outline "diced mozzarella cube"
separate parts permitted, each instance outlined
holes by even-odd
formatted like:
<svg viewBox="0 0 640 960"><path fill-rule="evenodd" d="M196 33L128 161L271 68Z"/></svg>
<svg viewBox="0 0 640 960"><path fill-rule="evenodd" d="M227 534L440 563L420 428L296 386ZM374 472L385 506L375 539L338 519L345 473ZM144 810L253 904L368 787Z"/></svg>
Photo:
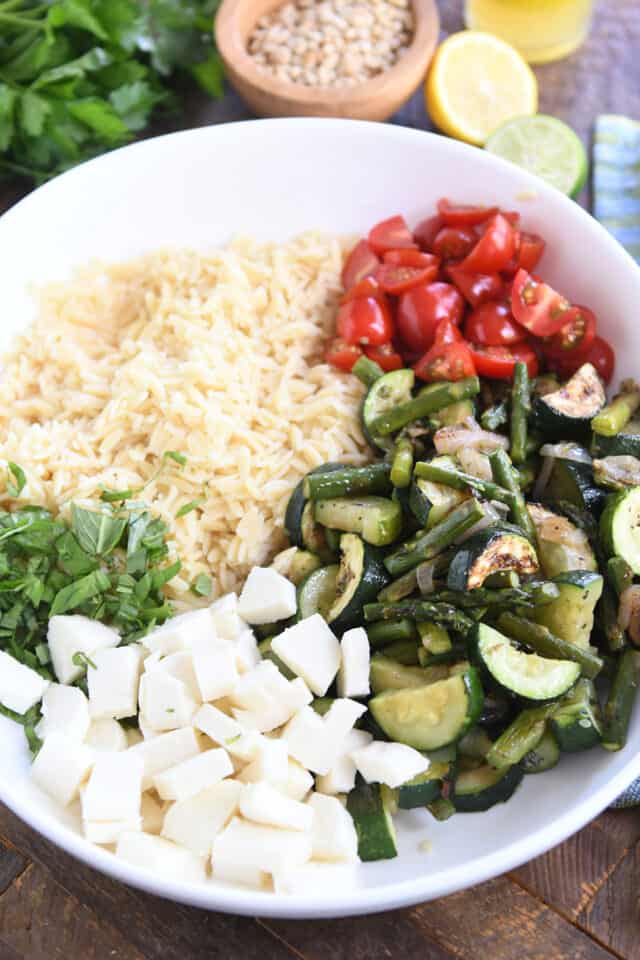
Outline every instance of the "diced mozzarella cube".
<svg viewBox="0 0 640 960"><path fill-rule="evenodd" d="M212 879L234 886L243 886L258 890L269 888L269 875L263 871L250 867L238 865L230 859L220 860L219 865L212 863Z"/></svg>
<svg viewBox="0 0 640 960"><path fill-rule="evenodd" d="M242 709L234 709L234 715L242 726L262 732L267 732L283 725L298 710L312 700L312 696L303 680L299 678L292 682L287 681L274 664L270 661L265 660L252 670L242 675L238 681L232 695L232 701Z"/></svg>
<svg viewBox="0 0 640 960"><path fill-rule="evenodd" d="M374 741L368 745L352 752L351 756L358 770L366 782L375 782L385 784L392 788L398 787L429 768L429 760L416 750L404 744L389 742Z"/></svg>
<svg viewBox="0 0 640 960"><path fill-rule="evenodd" d="M89 775L94 759L94 753L89 747L61 733L54 731L46 738L31 767L31 775L39 786L62 805L66 806L77 796L81 785Z"/></svg>
<svg viewBox="0 0 640 960"><path fill-rule="evenodd" d="M314 860L329 861L356 861L358 857L358 842L356 830L351 816L336 797L313 793L307 802L314 812L312 831L312 856Z"/></svg>
<svg viewBox="0 0 640 960"><path fill-rule="evenodd" d="M122 833L126 832L139 831L141 828L141 821L139 819L130 821L100 821L96 822L88 821L83 821L83 829L85 837L91 842L98 845L111 845L117 843Z"/></svg>
<svg viewBox="0 0 640 960"><path fill-rule="evenodd" d="M137 715L137 707L138 687L141 669L142 651L138 643L116 648L100 650L93 654L92 662L95 666L88 665L87 675L90 713L93 718L107 718L120 719Z"/></svg>
<svg viewBox="0 0 640 960"><path fill-rule="evenodd" d="M137 731L126 731L117 720L106 718L92 721L85 738L85 743L96 751L105 752L113 752L125 750L129 744L128 733L137 733ZM77 689L70 687L64 689L73 690Z"/></svg>
<svg viewBox="0 0 640 960"><path fill-rule="evenodd" d="M296 589L292 583L272 568L254 567L250 572L240 594L238 605L238 613L249 624L264 624L273 623L294 615L297 608Z"/></svg>
<svg viewBox="0 0 640 960"><path fill-rule="evenodd" d="M167 809L162 827L162 836L187 848L198 856L209 857L216 837L237 812L242 785L233 780L223 780L213 786L185 800L175 802Z"/></svg>
<svg viewBox="0 0 640 960"><path fill-rule="evenodd" d="M153 780L154 786L161 798L165 800L185 800L220 781L234 772L233 764L225 750L218 748L205 751L178 764L156 775Z"/></svg>
<svg viewBox="0 0 640 960"><path fill-rule="evenodd" d="M238 599L235 593L231 593L220 598L212 604L209 608L217 635L223 639L235 640L248 625L238 613Z"/></svg>
<svg viewBox="0 0 640 960"><path fill-rule="evenodd" d="M142 786L143 790L150 789L153 785L153 776L199 753L200 749L199 742L195 731L191 726L185 728L160 735L151 740L145 741L129 748L129 752L142 756L144 765Z"/></svg>
<svg viewBox="0 0 640 960"><path fill-rule="evenodd" d="M273 704L273 691L280 687L280 679L287 683L271 660L263 660L254 669L242 675L238 681L231 697L232 702L238 707L251 711L259 711L267 709Z"/></svg>
<svg viewBox="0 0 640 960"><path fill-rule="evenodd" d="M153 793L148 791L142 794L141 805L142 829L147 833L158 835L161 831L164 820L166 804L158 800Z"/></svg>
<svg viewBox="0 0 640 960"><path fill-rule="evenodd" d="M117 842L116 855L133 865L145 868L157 876L165 876L173 880L177 878L186 882L203 882L206 877L204 860L185 848L177 845L163 838L140 832L126 832L121 834Z"/></svg>
<svg viewBox="0 0 640 960"><path fill-rule="evenodd" d="M292 830L310 830L313 822L313 810L307 805L294 800L282 794L279 790L265 782L259 783L248 783L244 785L239 801L240 811L243 816L251 821Z"/></svg>
<svg viewBox="0 0 640 960"><path fill-rule="evenodd" d="M126 738L126 747L132 747L144 742L144 738L139 728L129 728L124 731ZM99 725L104 724L108 721L94 721L94 724ZM106 749L100 746L99 745L97 749ZM117 720L112 723L118 724ZM156 736L160 736L160 734L156 734ZM119 749L117 746L115 749Z"/></svg>
<svg viewBox="0 0 640 960"><path fill-rule="evenodd" d="M165 731L185 727L190 723L197 709L197 704L190 695L184 683L165 671L157 669L140 677L139 696L141 719L141 730L143 724L157 731Z"/></svg>
<svg viewBox="0 0 640 960"><path fill-rule="evenodd" d="M150 652L157 652L164 656L189 649L195 639L210 639L216 636L215 627L211 611L207 609L190 611L171 618L143 638L142 642Z"/></svg>
<svg viewBox="0 0 640 960"><path fill-rule="evenodd" d="M212 859L215 873L233 868L247 868L268 873L273 873L286 867L304 863L310 859L312 846L310 832L294 831L257 824L235 817L214 841Z"/></svg>
<svg viewBox="0 0 640 960"><path fill-rule="evenodd" d="M297 761L289 757L288 764L288 773L286 782L276 784L277 788L283 793L294 800L302 801L307 795L314 785L314 780L310 773Z"/></svg>
<svg viewBox="0 0 640 960"><path fill-rule="evenodd" d="M98 650L119 646L120 637L116 630L106 626L97 621L81 615L56 615L49 620L47 638L53 666L57 678L60 683L71 684L82 675L83 667L73 664L73 658L78 651L92 658Z"/></svg>
<svg viewBox="0 0 640 960"><path fill-rule="evenodd" d="M339 698L334 700L329 710L323 717L323 721L328 739L334 748L334 758L340 754L344 740L349 732L353 729L355 723L366 711L366 706L348 698Z"/></svg>
<svg viewBox="0 0 640 960"><path fill-rule="evenodd" d="M323 696L336 676L340 663L340 647L337 639L321 615L316 613L285 630L273 639L271 646L274 653L297 675L303 678L313 692L319 696Z"/></svg>
<svg viewBox="0 0 640 960"><path fill-rule="evenodd" d="M283 734L288 746L289 753L305 767L317 774L327 774L342 752L344 741L356 720L367 709L363 705L347 699L339 699L334 701L326 716L320 717L311 707L305 707L299 711L287 725Z"/></svg>
<svg viewBox="0 0 640 960"><path fill-rule="evenodd" d="M368 637L365 630L361 627L346 631L340 642L341 650L341 663L337 679L337 687L340 697L356 697L367 696L370 691L369 675L370 663L370 649Z"/></svg>
<svg viewBox="0 0 640 960"><path fill-rule="evenodd" d="M144 762L142 757L133 751L128 750L115 753L102 753L97 756L88 782L81 796L83 820L88 821L131 821L140 818L141 791Z"/></svg>
<svg viewBox="0 0 640 960"><path fill-rule="evenodd" d="M162 657L156 661L149 658L145 666L145 672L160 671L174 677L185 685L191 698L198 703L202 701L195 673L192 655L190 651L181 651Z"/></svg>
<svg viewBox="0 0 640 960"><path fill-rule="evenodd" d="M373 740L372 735L365 731L354 729L347 734L342 747L342 751L326 774L316 776L316 790L324 794L332 795L348 793L354 788L357 770L355 764L350 755L352 751L362 748Z"/></svg>
<svg viewBox="0 0 640 960"><path fill-rule="evenodd" d="M276 785L286 783L288 775L288 760L287 745L283 740L262 737L255 759L239 773L238 779L243 782L266 782Z"/></svg>
<svg viewBox="0 0 640 960"><path fill-rule="evenodd" d="M233 756L248 761L256 757L262 737L254 731L245 731L239 723L233 718L228 716L212 704L203 704L196 713L193 719L194 726L224 748Z"/></svg>
<svg viewBox="0 0 640 960"><path fill-rule="evenodd" d="M239 633L233 641L233 647L236 658L236 665L239 672L243 673L252 669L260 663L261 658L256 639L251 629L246 627Z"/></svg>
<svg viewBox="0 0 640 960"><path fill-rule="evenodd" d="M344 891L352 890L356 887L357 873L357 866L352 863L318 863L311 861L302 865L290 867L277 871L273 876L275 894L303 895L328 893L332 895Z"/></svg>
<svg viewBox="0 0 640 960"><path fill-rule="evenodd" d="M79 688L56 683L51 683L44 692L42 699L42 719L36 727L36 733L43 740L54 731L62 733L73 739L81 741L85 739L90 728L89 704L85 694Z"/></svg>
<svg viewBox="0 0 640 960"><path fill-rule="evenodd" d="M205 701L211 701L228 695L232 693L238 679L235 651L231 642L217 639L211 636L194 639L191 649L193 665L201 699Z"/></svg>
<svg viewBox="0 0 640 960"><path fill-rule="evenodd" d="M0 651L0 703L9 709L19 714L24 714L42 698L45 691L49 685L49 681L44 678L38 673L20 662L5 652Z"/></svg>

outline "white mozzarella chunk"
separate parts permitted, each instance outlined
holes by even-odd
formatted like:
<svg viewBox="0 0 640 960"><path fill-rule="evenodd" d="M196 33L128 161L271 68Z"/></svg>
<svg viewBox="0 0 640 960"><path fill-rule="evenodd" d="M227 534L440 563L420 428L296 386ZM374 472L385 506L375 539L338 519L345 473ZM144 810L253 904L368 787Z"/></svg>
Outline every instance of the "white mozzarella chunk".
<svg viewBox="0 0 640 960"><path fill-rule="evenodd" d="M216 636L215 627L211 611L207 609L190 611L171 618L145 636L141 641L150 652L156 652L163 656L190 649L194 639L210 639Z"/></svg>
<svg viewBox="0 0 640 960"><path fill-rule="evenodd" d="M247 623L259 625L273 623L294 615L297 609L296 588L291 582L272 568L253 567L243 586L238 602L238 613Z"/></svg>
<svg viewBox="0 0 640 960"><path fill-rule="evenodd" d="M219 640L214 637L200 638L194 639L191 648L193 666L201 700L206 701L216 700L232 693L238 679L236 656L233 646L229 641Z"/></svg>
<svg viewBox="0 0 640 960"><path fill-rule="evenodd" d="M217 748L202 752L154 776L153 783L160 797L164 800L184 800L217 783L224 778L234 773L233 765L225 750Z"/></svg>
<svg viewBox="0 0 640 960"><path fill-rule="evenodd" d="M368 745L352 752L351 756L358 770L366 782L375 782L384 784L395 789L429 768L429 760L413 748L403 744L391 742L374 741Z"/></svg>
<svg viewBox="0 0 640 960"><path fill-rule="evenodd" d="M337 673L340 663L340 646L337 639L321 615L316 613L285 630L271 641L272 650L296 675L303 678L311 690L318 696L324 696Z"/></svg>
<svg viewBox="0 0 640 960"><path fill-rule="evenodd" d="M274 890L276 894L294 895L313 894L337 894L355 889L357 878L357 866L353 863L333 863L311 861L305 864L285 868L273 874Z"/></svg>
<svg viewBox="0 0 640 960"><path fill-rule="evenodd" d="M364 628L359 627L345 632L340 642L341 652L341 662L337 678L337 688L340 697L358 697L367 696L370 691L369 675L370 665L370 649L368 637Z"/></svg>
<svg viewBox="0 0 640 960"><path fill-rule="evenodd" d="M141 805L142 829L147 833L157 835L161 832L164 820L166 804L157 799L154 793L148 791L142 794Z"/></svg>
<svg viewBox="0 0 640 960"><path fill-rule="evenodd" d="M139 728L129 728L124 731L126 736L126 747L132 747L144 742L144 737ZM106 723L108 721L94 721L93 727L95 723L97 729L101 725ZM98 749L110 749L110 748L98 746ZM117 720L112 722L117 724ZM117 746L115 749L119 749Z"/></svg>
<svg viewBox="0 0 640 960"><path fill-rule="evenodd" d="M257 754L261 739L261 735L254 731L247 731L233 718L228 716L212 704L203 704L193 718L193 725L216 743L223 747L233 756L248 761L254 758Z"/></svg>
<svg viewBox="0 0 640 960"><path fill-rule="evenodd" d="M330 708L323 718L326 733L333 749L333 756L337 757L340 753L344 740L356 722L366 711L366 706L348 698L338 698L333 701Z"/></svg>
<svg viewBox="0 0 640 960"><path fill-rule="evenodd" d="M138 688L142 659L142 649L137 643L116 648L100 650L93 654L92 663L96 666L88 665L87 677L89 696L89 706L91 717L98 719L104 718L121 719L136 715L138 702Z"/></svg>
<svg viewBox="0 0 640 960"><path fill-rule="evenodd" d="M105 752L113 752L125 750L129 744L129 734L137 734L136 730L126 731L116 719L105 718L92 721L85 738L85 743L96 751ZM72 691L77 688L64 688Z"/></svg>
<svg viewBox="0 0 640 960"><path fill-rule="evenodd" d="M286 796L273 786L265 782L245 784L240 795L239 805L241 814L247 819L252 821L286 829L306 831L311 829L313 822L313 809L307 805L294 800Z"/></svg>
<svg viewBox="0 0 640 960"><path fill-rule="evenodd" d="M0 703L9 709L19 714L24 714L42 698L45 691L49 685L49 681L44 678L38 673L20 662L5 652L0 651Z"/></svg>
<svg viewBox="0 0 640 960"><path fill-rule="evenodd" d="M198 754L200 750L199 742L195 731L191 726L185 728L160 735L150 740L147 740L129 748L129 752L142 756L144 765L142 786L143 790L150 789L153 785L153 777L158 774L183 761Z"/></svg>
<svg viewBox="0 0 640 960"><path fill-rule="evenodd" d="M62 733L73 739L81 741L87 737L90 726L89 704L86 696L79 688L56 683L51 683L44 692L42 699L42 719L36 727L36 733L43 740L54 731Z"/></svg>
<svg viewBox="0 0 640 960"><path fill-rule="evenodd" d="M247 672L240 677L231 696L232 701L235 706L250 711L258 712L269 708L273 701L273 691L280 686L280 678L286 682L275 665L270 660L263 660L252 670Z"/></svg>
<svg viewBox="0 0 640 960"><path fill-rule="evenodd" d="M314 785L314 780L311 774L297 761L289 757L288 766L287 781L276 784L277 788L287 796L295 800L302 801L307 795Z"/></svg>
<svg viewBox="0 0 640 960"><path fill-rule="evenodd" d="M86 838L91 842L98 845L109 845L116 844L123 832L140 831L142 822L139 819L130 821L83 821L83 831Z"/></svg>
<svg viewBox="0 0 640 960"><path fill-rule="evenodd" d="M237 778L243 782L266 782L276 785L286 783L288 776L288 759L287 744L282 740L263 737L260 742L255 759L240 771Z"/></svg>
<svg viewBox="0 0 640 960"><path fill-rule="evenodd" d="M373 738L371 734L366 731L352 729L347 735L343 743L341 752L327 773L316 777L316 790L324 794L333 795L348 793L354 788L357 770L354 762L350 755L352 751L359 749L372 742Z"/></svg>
<svg viewBox="0 0 640 960"><path fill-rule="evenodd" d="M237 812L240 794L243 788L241 784L233 780L223 780L213 786L185 800L178 801L170 805L164 816L162 827L162 836L189 849L198 856L209 857L216 837Z"/></svg>
<svg viewBox="0 0 640 960"><path fill-rule="evenodd" d="M230 593L218 599L209 608L217 635L223 639L234 640L247 628L247 624L238 613L238 599L236 593Z"/></svg>
<svg viewBox="0 0 640 960"><path fill-rule="evenodd" d="M214 880L230 885L247 887L258 890L268 888L270 879L268 874L256 868L238 865L230 859L224 859L217 865L213 862L211 875Z"/></svg>
<svg viewBox="0 0 640 960"><path fill-rule="evenodd" d="M304 863L311 858L312 844L310 832L293 831L254 823L234 817L214 841L212 857L214 873L235 868L245 868L268 873L273 873L287 867Z"/></svg>
<svg viewBox="0 0 640 960"><path fill-rule="evenodd" d="M31 774L36 783L63 806L68 805L78 794L80 787L89 775L94 759L94 752L87 746L59 732L52 732L45 740L31 767Z"/></svg>
<svg viewBox="0 0 640 960"><path fill-rule="evenodd" d="M344 742L355 722L366 710L365 706L349 699L336 699L324 717L320 717L311 707L300 709L286 727L283 736L288 745L289 753L305 767L317 774L327 774L339 757L343 749Z"/></svg>
<svg viewBox="0 0 640 960"><path fill-rule="evenodd" d="M116 630L106 626L97 621L81 615L56 615L49 620L47 638L54 671L59 683L70 684L81 676L84 667L73 664L73 658L78 651L91 658L99 650L119 646L120 637Z"/></svg>
<svg viewBox="0 0 640 960"><path fill-rule="evenodd" d="M165 671L155 668L152 672L144 673L140 679L139 694L141 729L143 725L157 731L165 731L181 728L190 724L198 706L183 682Z"/></svg>
<svg viewBox="0 0 640 960"><path fill-rule="evenodd" d="M350 814L336 797L315 793L309 797L308 804L314 811L312 830L312 860L329 861L343 861L352 862L358 860L358 842L356 830Z"/></svg>
<svg viewBox="0 0 640 960"><path fill-rule="evenodd" d="M201 702L200 693L195 673L191 651L182 651L167 655L157 660L149 658L145 666L145 672L160 671L169 675L182 682L188 690L189 694L197 703Z"/></svg>
<svg viewBox="0 0 640 960"><path fill-rule="evenodd" d="M163 838L140 832L126 832L121 834L117 842L116 855L133 865L147 869L157 876L165 876L173 880L177 878L185 882L202 882L206 879L205 862L190 851Z"/></svg>
<svg viewBox="0 0 640 960"><path fill-rule="evenodd" d="M252 670L241 676L233 692L231 699L237 706L233 711L235 717L242 726L261 732L267 732L282 726L304 705L310 703L313 698L311 693L302 679L298 678L291 682L286 679L271 661L265 660Z"/></svg>
<svg viewBox="0 0 640 960"><path fill-rule="evenodd" d="M115 753L102 753L97 756L87 784L81 795L82 814L84 821L131 821L140 817L141 792L144 763L142 756L136 755L134 751L127 750Z"/></svg>
<svg viewBox="0 0 640 960"><path fill-rule="evenodd" d="M239 672L243 673L252 669L260 663L261 658L256 639L251 629L246 627L232 641L236 659L236 665Z"/></svg>

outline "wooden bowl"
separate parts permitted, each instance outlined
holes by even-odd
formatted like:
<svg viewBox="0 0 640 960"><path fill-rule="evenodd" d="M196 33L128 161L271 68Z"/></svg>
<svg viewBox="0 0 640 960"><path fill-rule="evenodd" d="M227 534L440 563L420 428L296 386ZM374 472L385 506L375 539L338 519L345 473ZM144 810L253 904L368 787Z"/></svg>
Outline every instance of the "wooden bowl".
<svg viewBox="0 0 640 960"><path fill-rule="evenodd" d="M223 0L215 20L215 40L229 79L237 91L257 115L266 117L285 116L345 117L355 119L380 121L388 119L413 93L423 78L433 54L439 35L439 17L435 0L412 0L414 19L414 34L409 47L390 69L357 85L343 88L309 87L279 79L258 67L247 52L247 41L258 19L283 4L283 0Z"/></svg>

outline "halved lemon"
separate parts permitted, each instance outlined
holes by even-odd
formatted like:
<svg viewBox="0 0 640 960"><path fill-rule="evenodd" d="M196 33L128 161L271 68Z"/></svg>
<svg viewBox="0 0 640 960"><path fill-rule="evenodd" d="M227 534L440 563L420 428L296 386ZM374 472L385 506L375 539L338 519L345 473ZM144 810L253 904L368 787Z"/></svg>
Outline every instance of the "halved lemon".
<svg viewBox="0 0 640 960"><path fill-rule="evenodd" d="M427 109L435 125L444 133L473 144L482 145L493 131L512 117L535 114L537 110L538 94L536 78L529 66L514 48L494 35L479 31L467 30L449 36L439 48L434 58L425 83L425 96Z"/></svg>

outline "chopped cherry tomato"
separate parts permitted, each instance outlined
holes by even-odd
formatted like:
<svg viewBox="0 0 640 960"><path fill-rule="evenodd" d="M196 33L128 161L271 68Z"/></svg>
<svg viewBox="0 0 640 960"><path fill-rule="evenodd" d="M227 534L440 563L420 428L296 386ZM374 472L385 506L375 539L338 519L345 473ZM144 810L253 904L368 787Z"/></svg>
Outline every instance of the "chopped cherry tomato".
<svg viewBox="0 0 640 960"><path fill-rule="evenodd" d="M392 217L377 224L372 228L368 236L368 243L376 255L381 255L389 250L399 248L416 248L416 244L403 216L398 215Z"/></svg>
<svg viewBox="0 0 640 960"><path fill-rule="evenodd" d="M516 249L516 231L508 219L498 212L490 220L484 233L477 241L473 248L460 265L462 269L472 273L489 273L498 272L506 267L514 256Z"/></svg>
<svg viewBox="0 0 640 960"><path fill-rule="evenodd" d="M460 322L464 309L464 302L460 293L453 285L440 282L436 282L414 287L400 296L397 311L397 323L400 335L407 346L413 351L420 352L427 350L433 343L437 326L442 320L449 319L456 325Z"/></svg>
<svg viewBox="0 0 640 960"><path fill-rule="evenodd" d="M463 337L459 327L449 319L441 320L436 329L434 339L434 344L447 344L462 341Z"/></svg>
<svg viewBox="0 0 640 960"><path fill-rule="evenodd" d="M520 232L519 267L529 272L533 271L538 264L544 253L546 243L539 235L525 232Z"/></svg>
<svg viewBox="0 0 640 960"><path fill-rule="evenodd" d="M386 304L372 297L364 297L349 301L341 306L338 312L336 327L338 336L350 344L357 344L378 346L389 342L393 334L393 325L390 311Z"/></svg>
<svg viewBox="0 0 640 960"><path fill-rule="evenodd" d="M376 277L382 289L387 293L393 295L399 295L420 284L428 283L434 280L438 273L438 265L433 265L426 267L416 267L396 265L389 263L383 263L378 269Z"/></svg>
<svg viewBox="0 0 640 960"><path fill-rule="evenodd" d="M544 352L549 357L562 355L575 350L583 351L588 350L595 338L597 321L593 312L586 307L572 306L565 314L563 327L544 344Z"/></svg>
<svg viewBox="0 0 640 960"><path fill-rule="evenodd" d="M515 320L536 336L549 336L559 331L566 321L566 315L571 306L566 299L547 284L536 279L523 269L519 269L514 279L511 298L512 310Z"/></svg>
<svg viewBox="0 0 640 960"><path fill-rule="evenodd" d="M468 345L461 340L452 343L440 342L435 342L413 368L417 376L429 382L445 380L452 381L460 380L474 375L476 370L471 352Z"/></svg>
<svg viewBox="0 0 640 960"><path fill-rule="evenodd" d="M509 303L495 301L485 303L478 307L467 317L464 327L464 335L467 340L477 344L495 346L506 346L526 340L527 332L517 325L513 319Z"/></svg>
<svg viewBox="0 0 640 960"><path fill-rule="evenodd" d="M434 266L439 269L440 260L432 254L423 252L415 249L400 249L387 251L383 256L383 263L403 266L418 267L429 267Z"/></svg>
<svg viewBox="0 0 640 960"><path fill-rule="evenodd" d="M436 215L420 222L414 231L414 239L421 249L425 251L431 251L435 237L443 225L443 220L440 216Z"/></svg>
<svg viewBox="0 0 640 960"><path fill-rule="evenodd" d="M501 273L502 276L508 278L512 278L520 267L519 259L520 251L521 234L518 230L514 230L514 253L510 261L502 268Z"/></svg>
<svg viewBox="0 0 640 960"><path fill-rule="evenodd" d="M330 342L325 354L325 361L329 364L343 371L350 372L357 361L363 354L361 349L357 345L349 344L342 340L337 338Z"/></svg>
<svg viewBox="0 0 640 960"><path fill-rule="evenodd" d="M360 240L352 250L348 256L343 267L341 276L343 288L348 290L357 284L366 277L374 273L379 264L379 259L368 244L366 240Z"/></svg>
<svg viewBox="0 0 640 960"><path fill-rule="evenodd" d="M372 297L387 303L387 300L378 280L373 274L366 277L347 290L341 299L341 304L364 297Z"/></svg>
<svg viewBox="0 0 640 960"><path fill-rule="evenodd" d="M435 254L445 260L459 260L465 257L475 244L477 239L473 230L466 227L456 227L446 226L439 231L434 240L432 249Z"/></svg>
<svg viewBox="0 0 640 960"><path fill-rule="evenodd" d="M591 363L605 383L608 384L612 378L615 364L615 354L609 343L603 338L596 336L590 346L584 350L574 350L567 353L562 357L549 358L549 365L563 378L568 378L585 363Z"/></svg>
<svg viewBox="0 0 640 960"><path fill-rule="evenodd" d="M458 205L452 204L445 198L439 200L437 206L438 212L444 223L449 226L472 226L486 221L498 212L498 208L494 207L490 208L470 205Z"/></svg>
<svg viewBox="0 0 640 960"><path fill-rule="evenodd" d="M472 357L478 374L493 379L501 379L508 380L512 378L516 361L526 362L530 378L536 376L538 371L538 360L534 351L526 342L509 346L487 346L476 344L469 344Z"/></svg>
<svg viewBox="0 0 640 960"><path fill-rule="evenodd" d="M487 301L499 299L504 292L505 284L499 273L479 274L468 273L461 269L459 264L449 264L445 269L446 273L470 304L475 307Z"/></svg>
<svg viewBox="0 0 640 960"><path fill-rule="evenodd" d="M403 367L403 359L395 350L391 344L385 344L375 347L365 347L365 353L368 358L374 361L386 372L396 370Z"/></svg>

